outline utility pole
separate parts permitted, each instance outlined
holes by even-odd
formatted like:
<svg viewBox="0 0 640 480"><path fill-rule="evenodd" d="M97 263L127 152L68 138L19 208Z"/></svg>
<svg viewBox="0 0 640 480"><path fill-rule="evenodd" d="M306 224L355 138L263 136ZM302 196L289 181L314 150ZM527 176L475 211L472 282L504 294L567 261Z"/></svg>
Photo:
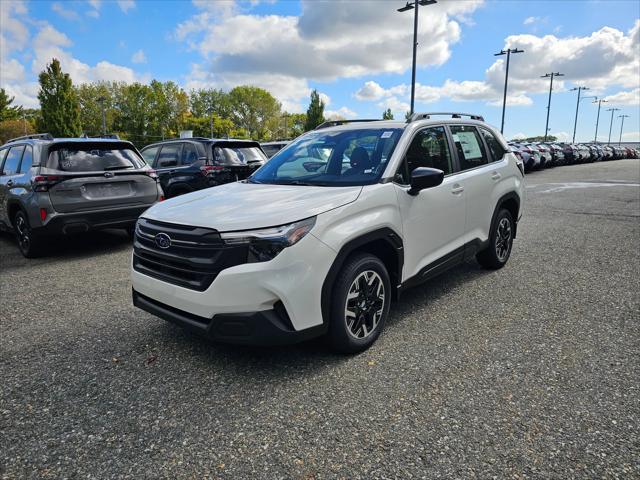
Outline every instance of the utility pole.
<svg viewBox="0 0 640 480"><path fill-rule="evenodd" d="M510 58L510 54L515 53L523 53L525 50L521 50L508 48L506 51L502 50L498 53L494 54L494 56L498 56L507 55L506 64L505 79L504 86L503 105L502 112L501 129L501 133L503 133L504 127L505 114L507 95L508 78L509 72Z"/></svg>
<svg viewBox="0 0 640 480"><path fill-rule="evenodd" d="M615 112L621 110L618 108L609 108L611 109L607 109L607 111L611 111L611 118L609 135L607 145L611 144L610 143L612 130L613 119L614 115Z"/></svg>
<svg viewBox="0 0 640 480"><path fill-rule="evenodd" d="M624 119L629 117L629 115L623 114L624 115L618 115L620 116L618 117L622 119L621 123L620 132L619 142L619 146L621 145L622 133L623 131Z"/></svg>
<svg viewBox="0 0 640 480"><path fill-rule="evenodd" d="M106 97L102 96L97 99L97 101L101 104L102 116L102 133L103 137L106 137L106 118L105 105Z"/></svg>
<svg viewBox="0 0 640 480"><path fill-rule="evenodd" d="M579 86L572 89L569 91L578 91L578 96L577 100L575 117L572 143L575 143L576 132L579 107L580 98L581 94L581 91L585 90L589 90L589 87L587 87Z"/></svg>
<svg viewBox="0 0 640 480"><path fill-rule="evenodd" d="M602 103L607 103L608 101L604 99L599 99L598 101L597 99L598 107L597 117L596 124L596 129L595 134L594 143L597 143L597 138L599 122L599 118L601 106ZM592 102L596 104L596 101Z"/></svg>
<svg viewBox="0 0 640 480"><path fill-rule="evenodd" d="M410 114L414 114L415 92L416 62L416 56L418 41L417 43L418 25L418 16L419 6L425 6L437 3L437 0L415 0L412 2L407 2L405 7L403 7L397 10L399 12L404 12L414 9L414 23L413 46L412 78L411 93L411 97Z"/></svg>
<svg viewBox="0 0 640 480"><path fill-rule="evenodd" d="M543 78L550 78L550 85L548 103L547 110L546 123L544 137L544 142L546 142L548 134L549 126L548 128L550 112L551 98L553 87L553 81L554 77L564 76L564 74L557 72L550 72L540 77Z"/></svg>
<svg viewBox="0 0 640 480"><path fill-rule="evenodd" d="M213 115L211 112L210 117L210 138L213 138Z"/></svg>

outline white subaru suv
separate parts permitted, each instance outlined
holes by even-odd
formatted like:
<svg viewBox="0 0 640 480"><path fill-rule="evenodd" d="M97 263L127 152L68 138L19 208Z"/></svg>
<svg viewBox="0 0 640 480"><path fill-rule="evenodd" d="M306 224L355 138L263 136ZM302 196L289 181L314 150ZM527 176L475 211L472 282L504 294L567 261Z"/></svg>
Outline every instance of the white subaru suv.
<svg viewBox="0 0 640 480"><path fill-rule="evenodd" d="M424 281L473 256L486 268L499 269L508 261L524 201L524 167L508 147L503 137L476 115L453 113L416 113L408 121L330 121L292 141L246 180L190 193L152 206L137 221L132 262L133 302L137 307L217 341L256 344L292 343L325 334L333 347L347 353L366 349L380 336L392 300L398 299L403 289Z"/></svg>

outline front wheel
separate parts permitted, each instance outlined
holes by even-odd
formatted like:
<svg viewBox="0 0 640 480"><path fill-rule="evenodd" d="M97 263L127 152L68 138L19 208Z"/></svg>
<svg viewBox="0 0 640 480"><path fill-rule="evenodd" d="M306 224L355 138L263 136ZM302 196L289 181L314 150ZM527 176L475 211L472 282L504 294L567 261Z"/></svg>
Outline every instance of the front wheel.
<svg viewBox="0 0 640 480"><path fill-rule="evenodd" d="M22 254L25 258L34 258L40 256L43 251L42 243L40 237L32 231L26 214L20 210L14 215L14 228L19 249Z"/></svg>
<svg viewBox="0 0 640 480"><path fill-rule="evenodd" d="M331 315L328 336L331 345L334 349L346 353L355 353L369 348L380 335L390 308L391 292L391 287L388 273L384 264L375 256L368 254L358 254L348 259L339 274L332 294Z"/></svg>
<svg viewBox="0 0 640 480"><path fill-rule="evenodd" d="M483 250L479 252L476 256L477 261L485 268L494 269L502 268L508 261L511 252L515 230L515 226L513 218L510 212L505 209L501 209L498 214L492 227L489 239L489 245Z"/></svg>

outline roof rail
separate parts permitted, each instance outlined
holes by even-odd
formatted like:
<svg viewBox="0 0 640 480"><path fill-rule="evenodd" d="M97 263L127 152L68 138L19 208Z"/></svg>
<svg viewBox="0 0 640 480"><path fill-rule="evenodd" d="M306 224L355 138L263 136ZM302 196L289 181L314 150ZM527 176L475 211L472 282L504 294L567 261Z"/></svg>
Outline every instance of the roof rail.
<svg viewBox="0 0 640 480"><path fill-rule="evenodd" d="M326 121L319 125L313 130L316 130L346 124L351 123L368 122L381 121L381 119L358 119L348 120L332 120Z"/></svg>
<svg viewBox="0 0 640 480"><path fill-rule="evenodd" d="M113 139L120 140L120 139L119 135L115 133L109 134L99 135L95 135L89 136L88 134L84 133L80 136L80 138L93 139L97 139L101 138L106 139Z"/></svg>
<svg viewBox="0 0 640 480"><path fill-rule="evenodd" d="M54 140L53 136L49 133L45 133L41 134L36 134L26 135L14 138L7 141L6 143L8 143L22 140L33 139Z"/></svg>
<svg viewBox="0 0 640 480"><path fill-rule="evenodd" d="M418 120L426 119L430 119L431 116L451 116L451 118L456 119L464 117L468 117L472 120L475 120L484 122L484 118L480 115L466 113L454 112L430 112L422 113L418 112L414 113L408 118L406 123L411 123Z"/></svg>

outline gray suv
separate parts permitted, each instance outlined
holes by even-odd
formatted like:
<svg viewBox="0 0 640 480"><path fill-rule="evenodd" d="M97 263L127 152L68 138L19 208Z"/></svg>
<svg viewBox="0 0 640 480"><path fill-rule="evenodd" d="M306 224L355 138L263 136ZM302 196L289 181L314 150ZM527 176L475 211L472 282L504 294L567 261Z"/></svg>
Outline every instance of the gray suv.
<svg viewBox="0 0 640 480"><path fill-rule="evenodd" d="M47 133L16 138L0 147L0 229L15 232L21 253L28 258L37 256L43 252L47 236L79 233L94 229L111 228L124 228L132 235L137 217L150 206L164 197L154 170L145 163L137 150L131 143L117 139L75 138L54 138Z"/></svg>

